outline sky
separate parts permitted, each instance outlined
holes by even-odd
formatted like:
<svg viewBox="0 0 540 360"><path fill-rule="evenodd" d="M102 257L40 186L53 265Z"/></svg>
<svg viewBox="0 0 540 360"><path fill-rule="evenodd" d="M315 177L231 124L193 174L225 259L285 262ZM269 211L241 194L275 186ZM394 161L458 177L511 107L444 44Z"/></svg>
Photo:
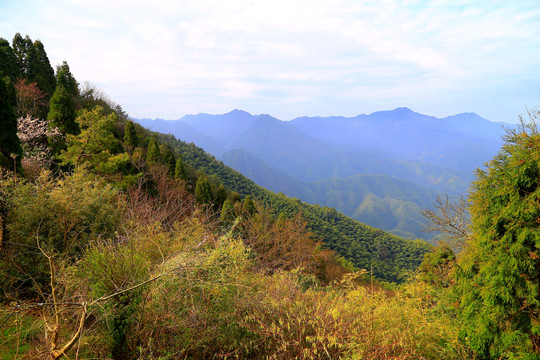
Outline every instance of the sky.
<svg viewBox="0 0 540 360"><path fill-rule="evenodd" d="M474 112L491 121L516 122L519 114L540 107L540 2L536 0L440 0L426 1L404 0L170 0L0 0L0 36L10 41L17 32L42 41L53 68L66 59L75 78L81 83L89 81L102 90L134 118L178 119L184 115L201 113L222 114L238 108L254 114L269 114L284 121L301 116L352 116L403 107L432 116L444 117L463 112Z"/></svg>

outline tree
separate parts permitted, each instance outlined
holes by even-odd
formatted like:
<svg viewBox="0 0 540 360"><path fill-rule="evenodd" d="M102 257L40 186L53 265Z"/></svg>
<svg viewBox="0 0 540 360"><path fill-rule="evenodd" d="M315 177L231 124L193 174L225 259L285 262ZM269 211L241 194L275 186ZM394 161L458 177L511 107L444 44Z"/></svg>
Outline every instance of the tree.
<svg viewBox="0 0 540 360"><path fill-rule="evenodd" d="M68 135L67 140L67 149L59 156L63 161L63 165L83 166L103 176L108 175L114 178L118 178L119 173L127 174L130 164L129 156L121 150L123 150L115 132L116 115L112 113L106 116L101 107L97 107L91 111L83 110L78 118L82 128L80 134L76 135Z"/></svg>
<svg viewBox="0 0 540 360"><path fill-rule="evenodd" d="M46 98L46 94L38 88L37 83L30 83L25 79L19 78L15 84L16 98L16 104L15 111L17 118L25 117L40 118L42 114L46 112L48 105Z"/></svg>
<svg viewBox="0 0 540 360"><path fill-rule="evenodd" d="M4 78L0 78L0 161L0 166L10 169L14 169L14 166L20 165L22 150L19 139L17 135L17 119L13 107L15 103L15 92L14 87L8 77Z"/></svg>
<svg viewBox="0 0 540 360"><path fill-rule="evenodd" d="M27 34L24 38L18 33L14 36L13 43L13 50L21 76L31 82L36 82L39 89L43 91L47 96L47 100L52 96L56 86L56 80L53 69L41 41L37 40L34 43Z"/></svg>
<svg viewBox="0 0 540 360"><path fill-rule="evenodd" d="M123 140L124 142L124 146L128 147L131 150L138 146L138 139L134 124L130 119L126 123Z"/></svg>
<svg viewBox="0 0 540 360"><path fill-rule="evenodd" d="M179 180L188 181L187 174L183 161L179 156L178 158L175 165L175 170L174 177Z"/></svg>
<svg viewBox="0 0 540 360"><path fill-rule="evenodd" d="M148 164L154 165L159 163L160 161L161 156L157 142L156 138L152 136L148 145L147 153L147 157L146 159Z"/></svg>
<svg viewBox="0 0 540 360"><path fill-rule="evenodd" d="M78 134L80 130L79 125L75 122L76 114L75 104L73 97L63 85L61 83L56 89L50 102L50 107L47 119L53 127L57 127L62 134Z"/></svg>
<svg viewBox="0 0 540 360"><path fill-rule="evenodd" d="M23 38L19 32L14 37L12 42L13 50L16 60L17 65L19 72L23 77L28 78L30 74L30 66L29 64L32 56L32 52L33 46L32 41L28 35Z"/></svg>
<svg viewBox="0 0 540 360"><path fill-rule="evenodd" d="M28 78L31 81L35 81L40 89L45 92L48 96L47 98L50 98L55 90L56 86L56 80L54 72L44 48L44 45L37 39L33 44L33 51L34 55L31 59L30 67L32 76Z"/></svg>
<svg viewBox="0 0 540 360"><path fill-rule="evenodd" d="M207 178L203 175L201 175L197 180L196 184L195 193L195 199L196 203L201 204L210 204L212 200L212 194L210 186Z"/></svg>
<svg viewBox="0 0 540 360"><path fill-rule="evenodd" d="M467 200L462 196L455 202L450 201L449 196L446 194L445 198L438 196L434 205L434 209L423 210L422 213L427 220L425 227L427 231L441 232L445 235L444 242L458 252L463 250L471 239L470 230L471 223Z"/></svg>
<svg viewBox="0 0 540 360"><path fill-rule="evenodd" d="M77 97L79 96L79 92L78 83L75 79L70 71L69 66L66 61L63 61L62 65L57 66L56 79L57 86L62 84L65 88L72 96Z"/></svg>
<svg viewBox="0 0 540 360"><path fill-rule="evenodd" d="M0 38L0 76L7 76L14 81L21 75L20 70L17 64L17 60L13 51L8 41L4 38Z"/></svg>
<svg viewBox="0 0 540 360"><path fill-rule="evenodd" d="M540 356L540 132L536 122L540 117L538 112L531 112L528 124L522 119L518 130L508 130L503 147L495 158L487 164L486 169L477 170L476 179L473 183L470 198L473 235L471 243L460 257L456 277L457 283L456 290L459 297L459 313L463 323L461 335L470 345L480 358L519 358L536 359Z"/></svg>

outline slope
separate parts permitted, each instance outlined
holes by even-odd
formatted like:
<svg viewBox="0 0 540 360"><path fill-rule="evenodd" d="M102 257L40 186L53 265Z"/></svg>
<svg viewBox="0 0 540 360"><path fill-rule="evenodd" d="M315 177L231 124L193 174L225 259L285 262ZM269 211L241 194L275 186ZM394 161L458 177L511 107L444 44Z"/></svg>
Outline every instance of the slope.
<svg viewBox="0 0 540 360"><path fill-rule="evenodd" d="M325 245L350 261L357 267L367 269L373 267L373 272L379 279L399 282L405 280L410 272L417 268L426 252L431 248L429 244L419 240L413 241L403 239L361 223L345 216L334 209L304 203L299 200L292 199L271 192L259 186L236 171L226 166L197 146L180 141L169 135L160 135L161 141L168 144L179 153L187 164L210 175L222 183L230 190L236 191L243 196L249 195L271 207L275 212L290 216L300 213L307 222L310 230L323 241Z"/></svg>

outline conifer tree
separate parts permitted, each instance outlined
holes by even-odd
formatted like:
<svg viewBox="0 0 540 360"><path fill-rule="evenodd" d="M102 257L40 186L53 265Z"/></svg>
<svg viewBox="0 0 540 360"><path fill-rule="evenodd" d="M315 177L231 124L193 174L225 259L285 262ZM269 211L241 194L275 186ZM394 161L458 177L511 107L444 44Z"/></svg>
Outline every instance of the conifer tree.
<svg viewBox="0 0 540 360"><path fill-rule="evenodd" d="M62 65L58 66L57 65L56 80L57 86L63 85L65 88L72 96L77 97L79 96L79 91L78 84L71 72L69 66L66 61L63 61Z"/></svg>
<svg viewBox="0 0 540 360"><path fill-rule="evenodd" d="M0 38L0 76L8 76L14 83L19 76L20 78L20 70L17 64L17 60L9 42L5 38ZM1 75L2 72L5 75Z"/></svg>
<svg viewBox="0 0 540 360"><path fill-rule="evenodd" d="M247 195L244 199L242 206L242 211L243 213L252 215L256 210L256 208L255 204L250 195Z"/></svg>
<svg viewBox="0 0 540 360"><path fill-rule="evenodd" d="M23 77L28 79L30 75L30 64L32 55L33 47L32 41L28 35L23 38L19 32L14 37L12 43L13 50L16 60L17 65L19 69L19 72Z"/></svg>
<svg viewBox="0 0 540 360"><path fill-rule="evenodd" d="M56 87L56 80L54 72L44 48L43 44L38 39L34 43L27 34L24 38L18 33L14 36L13 43L13 50L21 76L31 82L36 82L39 89L45 93L47 99L50 99L54 92Z"/></svg>
<svg viewBox="0 0 540 360"><path fill-rule="evenodd" d="M80 130L78 125L75 120L76 116L76 111L73 97L62 84L59 84L54 93L50 101L50 106L47 118L51 126L56 127L64 134L78 134Z"/></svg>
<svg viewBox="0 0 540 360"><path fill-rule="evenodd" d="M463 325L461 336L476 352L480 359L540 358L540 136L540 132L535 121L539 119L538 112L531 114L531 123L522 122L518 130L508 131L503 148L484 170L478 170L470 195L473 230L473 239L460 258L456 275L459 310Z"/></svg>
<svg viewBox="0 0 540 360"><path fill-rule="evenodd" d="M187 175L187 173L183 162L181 158L179 157L176 161L175 168L174 177L179 180L187 181L188 180Z"/></svg>
<svg viewBox="0 0 540 360"><path fill-rule="evenodd" d="M13 108L15 101L15 88L8 77L0 78L0 165L10 169L14 169L15 164L20 165L22 150L19 139L17 135L17 119ZM15 160L11 159L15 156Z"/></svg>
<svg viewBox="0 0 540 360"><path fill-rule="evenodd" d="M40 90L41 90L46 94L48 99L53 95L56 87L56 78L54 72L44 48L44 45L37 39L33 44L32 56L30 64L30 71L32 75L28 80L32 82L36 82Z"/></svg>
<svg viewBox="0 0 540 360"><path fill-rule="evenodd" d="M220 222L225 226L227 226L233 223L235 219L234 209L233 206L230 201L226 200L223 204L220 215Z"/></svg>
<svg viewBox="0 0 540 360"><path fill-rule="evenodd" d="M148 164L152 164L154 165L159 163L160 161L161 156L157 142L158 141L154 138L156 137L151 137L149 144L148 143L147 157L146 159Z"/></svg>
<svg viewBox="0 0 540 360"><path fill-rule="evenodd" d="M126 146L132 150L138 146L138 139L134 124L132 121L128 120L126 123L125 130L124 139L123 137L124 145Z"/></svg>
<svg viewBox="0 0 540 360"><path fill-rule="evenodd" d="M195 194L195 199L196 203L201 204L210 204L212 200L212 194L211 189L209 183L207 179L204 175L200 175L202 176L199 176L196 183Z"/></svg>
<svg viewBox="0 0 540 360"><path fill-rule="evenodd" d="M172 150L169 145L163 144L160 147L160 152L162 161L166 166L168 170L169 175L174 176L175 171L176 161L174 154Z"/></svg>
<svg viewBox="0 0 540 360"><path fill-rule="evenodd" d="M216 206L218 207L218 211L219 210L227 199L227 191L224 186L223 184L220 184L216 192Z"/></svg>

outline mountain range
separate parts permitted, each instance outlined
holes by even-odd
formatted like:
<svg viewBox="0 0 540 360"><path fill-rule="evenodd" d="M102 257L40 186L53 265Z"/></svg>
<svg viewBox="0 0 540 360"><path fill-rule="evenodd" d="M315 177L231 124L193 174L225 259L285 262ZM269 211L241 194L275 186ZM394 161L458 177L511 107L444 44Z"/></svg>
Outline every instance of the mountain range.
<svg viewBox="0 0 540 360"><path fill-rule="evenodd" d="M268 115L254 115L238 109L222 115L203 114L187 115L178 120L148 119L134 119L143 126L162 133L169 133L184 141L194 143L265 188L310 203L332 207L346 215L367 224L406 238L432 240L434 235L423 231L421 210L431 207L437 196L445 193L451 195L466 194L470 183L474 177L473 171L494 156L502 145L502 137L508 124L490 122L473 113L464 113L442 118L420 114L405 107L353 117L301 117L286 122Z"/></svg>

